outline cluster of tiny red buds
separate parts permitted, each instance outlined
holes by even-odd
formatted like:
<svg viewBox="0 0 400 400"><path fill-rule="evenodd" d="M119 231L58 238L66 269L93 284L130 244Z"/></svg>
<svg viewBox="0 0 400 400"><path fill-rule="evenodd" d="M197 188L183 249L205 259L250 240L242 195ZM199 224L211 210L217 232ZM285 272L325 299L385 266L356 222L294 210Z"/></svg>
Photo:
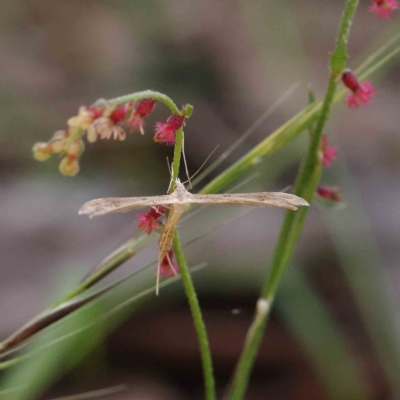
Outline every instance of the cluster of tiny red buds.
<svg viewBox="0 0 400 400"><path fill-rule="evenodd" d="M395 10L399 8L399 4L397 0L373 0L373 4L370 6L370 10L380 17L388 19Z"/></svg>
<svg viewBox="0 0 400 400"><path fill-rule="evenodd" d="M63 157L60 163L60 172L65 175L72 176L76 175L79 171L79 158L83 152L84 148L84 144L82 138L83 134L87 131L87 140L91 143L95 142L98 138L103 139L108 139L112 138L122 140L126 139L126 131L120 126L123 122L132 133L136 128L143 134L144 117L148 115L153 109L155 105L155 100L151 99L144 99L136 103L130 102L115 106L110 106L104 101L100 101L88 108L84 106L80 107L78 114L67 121L68 127L65 131L57 131L49 142L40 143L36 143L33 148L34 157L40 161L45 161L53 154L59 154Z"/></svg>
<svg viewBox="0 0 400 400"><path fill-rule="evenodd" d="M143 118L149 114L154 108L155 104L155 100L151 99L145 99L138 102L132 115L129 119L127 123L132 130L139 129L142 135L144 134L143 125L144 127L144 122Z"/></svg>
<svg viewBox="0 0 400 400"><path fill-rule="evenodd" d="M320 152L319 154L321 162L322 163L324 167L328 168L330 167L332 162L336 159L337 155L337 148L329 145L328 141L328 137L325 135L323 135L322 138Z"/></svg>
<svg viewBox="0 0 400 400"><path fill-rule="evenodd" d="M149 234L156 230L160 227L160 223L159 219L165 214L167 208L160 206L152 207L148 213L139 213L138 218L139 223L138 225L139 229Z"/></svg>
<svg viewBox="0 0 400 400"><path fill-rule="evenodd" d="M166 122L160 122L156 123L154 141L158 143L163 143L167 145L175 145L175 133L184 126L185 116L184 114L182 115L173 115L168 118Z"/></svg>
<svg viewBox="0 0 400 400"><path fill-rule="evenodd" d="M126 134L124 129L120 125L124 123L131 133L137 129L143 134L144 119L154 108L155 104L155 100L151 99L144 99L136 103L130 102L113 107L105 107L101 104L92 106L88 109L81 107L80 114L82 109L82 115L88 114L89 124L85 123L81 124L80 115L69 120L67 125L77 127L83 130L87 130L87 137L89 142L95 142L99 136L100 139L108 139L112 138L122 140L126 139Z"/></svg>
<svg viewBox="0 0 400 400"><path fill-rule="evenodd" d="M168 256L164 257L159 267L159 270L160 276L165 277L170 277L176 275L179 270L179 265L175 262L173 262L173 252L171 249L168 253Z"/></svg>
<svg viewBox="0 0 400 400"><path fill-rule="evenodd" d="M337 152L337 148L329 145L327 136L323 134L322 139L321 146L319 154L320 160L322 164L325 168L330 168L332 161L336 160ZM327 200L331 202L341 202L341 194L339 189L335 187L323 186L318 186L316 193L316 197L322 199Z"/></svg>
<svg viewBox="0 0 400 400"><path fill-rule="evenodd" d="M355 75L351 72L352 71L348 69L343 72L342 77L343 84L352 92L347 95L346 100L349 108L357 108L361 106L370 102L373 96L376 92L376 90L369 81L367 81L360 83Z"/></svg>
<svg viewBox="0 0 400 400"><path fill-rule="evenodd" d="M340 189L336 187L324 186L319 186L317 189L317 196L325 200L327 200L333 202L341 202L342 198L342 195Z"/></svg>

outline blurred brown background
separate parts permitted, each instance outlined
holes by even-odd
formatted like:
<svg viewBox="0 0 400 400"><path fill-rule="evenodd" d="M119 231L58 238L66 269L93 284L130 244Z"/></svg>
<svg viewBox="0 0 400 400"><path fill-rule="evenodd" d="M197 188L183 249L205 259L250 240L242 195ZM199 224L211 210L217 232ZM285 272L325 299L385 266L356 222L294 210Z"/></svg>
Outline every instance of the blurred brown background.
<svg viewBox="0 0 400 400"><path fill-rule="evenodd" d="M90 221L76 213L84 202L96 197L164 194L169 180L165 158L172 150L152 143L153 124L169 115L161 104L146 122L146 136L130 135L125 142L102 142L87 146L81 162L82 171L75 179L59 175L56 158L41 164L32 159L31 148L35 142L48 140L82 105L148 88L167 93L178 105L191 103L195 111L186 128L186 153L192 174L218 144L217 156L239 137L287 89L299 81L301 86L233 156L234 160L305 106L309 84L320 98L328 75L327 65L344 1L289 0L285 1L185 1L15 0L2 2L0 17L0 245L1 265L0 335L5 337L43 309L68 286L77 282L91 266L103 258L137 229L134 212ZM397 324L400 295L399 251L400 215L398 211L400 156L399 113L400 66L396 61L371 79L379 92L371 105L351 113L343 103L335 107L326 132L339 150L339 162L324 174L323 183L342 187L347 209L334 212L313 207L292 266L302 272L335 323L359 369L368 398L384 399L398 398L379 358L374 339L386 345L385 324L388 319ZM75 371L53 384L43 399L127 382L129 388L109 399L202 399L202 380L196 340L179 282L130 318ZM221 395L237 359L284 214L273 209L252 211L189 247L187 256L192 266L207 261L208 267L194 275L211 341L219 390ZM271 321L251 381L247 399L330 399L311 350L302 342L300 330L288 323L288 301L301 302L302 296L296 298L296 285L288 281L282 290L282 313L279 303ZM384 22L368 11L368 1L362 1L353 29L350 46L351 68L399 30L399 14ZM306 135L254 169L262 174L242 190L280 190L292 183L306 142ZM216 218L228 217L232 211L212 209L182 224L183 237L192 238L205 231ZM373 338L357 305L357 289L372 295L362 300L367 309L377 309L373 316L384 319L382 336ZM116 275L126 274L154 260L157 248L153 247L126 264ZM375 282L394 308L375 304ZM352 399L350 383L343 378L343 399ZM352 281L347 277L354 253L358 257ZM359 289L348 282L359 282Z"/></svg>

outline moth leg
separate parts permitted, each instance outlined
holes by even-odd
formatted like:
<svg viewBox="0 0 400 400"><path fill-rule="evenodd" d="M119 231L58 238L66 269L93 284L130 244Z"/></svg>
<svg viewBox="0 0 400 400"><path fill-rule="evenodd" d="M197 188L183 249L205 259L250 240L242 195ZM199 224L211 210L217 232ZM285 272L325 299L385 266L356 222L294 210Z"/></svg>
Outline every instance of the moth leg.
<svg viewBox="0 0 400 400"><path fill-rule="evenodd" d="M173 272L175 276L177 276L177 272L174 267L170 258L168 254L167 253L167 258L169 265Z"/></svg>
<svg viewBox="0 0 400 400"><path fill-rule="evenodd" d="M184 134L182 131L182 154L185 168L186 176L187 176L190 188L192 189L191 179L189 173L187 165L185 153L184 146Z"/></svg>
<svg viewBox="0 0 400 400"><path fill-rule="evenodd" d="M160 295L159 294L159 288L160 278L160 274L161 264L159 259L157 266L157 270L156 283L156 296Z"/></svg>

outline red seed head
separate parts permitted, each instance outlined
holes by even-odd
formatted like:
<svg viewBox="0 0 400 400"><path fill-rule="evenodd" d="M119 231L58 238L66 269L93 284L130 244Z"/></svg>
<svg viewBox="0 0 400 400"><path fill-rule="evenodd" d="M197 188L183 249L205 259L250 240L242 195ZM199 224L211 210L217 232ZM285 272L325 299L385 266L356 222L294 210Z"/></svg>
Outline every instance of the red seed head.
<svg viewBox="0 0 400 400"><path fill-rule="evenodd" d="M150 213L139 213L138 218L139 223L138 225L139 229L149 234L156 230L160 227L160 224L157 219L153 217Z"/></svg>
<svg viewBox="0 0 400 400"><path fill-rule="evenodd" d="M167 123L159 122L157 123L156 124L156 132L154 137L154 141L158 143L163 143L167 145L173 145L175 142L175 130L168 125Z"/></svg>
<svg viewBox="0 0 400 400"><path fill-rule="evenodd" d="M139 101L136 105L135 110L135 116L141 117L145 117L146 116L151 112L152 112L155 106L156 101L152 99L144 99Z"/></svg>
<svg viewBox="0 0 400 400"><path fill-rule="evenodd" d="M336 159L337 155L337 148L329 145L328 139L329 138L325 135L322 136L321 149L321 161L324 167L328 168L330 167L332 162Z"/></svg>
<svg viewBox="0 0 400 400"><path fill-rule="evenodd" d="M397 0L373 0L373 4L370 6L370 10L376 14L379 17L386 19L390 18L390 17L393 12L394 11L399 8L399 4Z"/></svg>
<svg viewBox="0 0 400 400"><path fill-rule="evenodd" d="M185 116L173 115L168 118L166 123L168 127L174 130L174 132L183 127Z"/></svg>
<svg viewBox="0 0 400 400"><path fill-rule="evenodd" d="M336 187L325 186L321 186L317 188L317 194L321 197L327 200L334 202L340 202L342 198L342 196L340 190Z"/></svg>
<svg viewBox="0 0 400 400"><path fill-rule="evenodd" d="M155 206L157 207L152 207L149 213L153 218L157 219L163 216L165 213L167 209L165 207L161 206Z"/></svg>
<svg viewBox="0 0 400 400"><path fill-rule="evenodd" d="M103 116L105 110L104 107L100 107L92 106L89 109L89 110L92 115L93 120L94 120Z"/></svg>
<svg viewBox="0 0 400 400"><path fill-rule="evenodd" d="M109 117L112 121L116 124L121 122L126 118L128 110L124 104L119 104L114 110Z"/></svg>
<svg viewBox="0 0 400 400"><path fill-rule="evenodd" d="M360 86L359 82L356 76L352 73L350 69L347 69L342 75L342 80L344 84L347 88L353 92L357 92Z"/></svg>

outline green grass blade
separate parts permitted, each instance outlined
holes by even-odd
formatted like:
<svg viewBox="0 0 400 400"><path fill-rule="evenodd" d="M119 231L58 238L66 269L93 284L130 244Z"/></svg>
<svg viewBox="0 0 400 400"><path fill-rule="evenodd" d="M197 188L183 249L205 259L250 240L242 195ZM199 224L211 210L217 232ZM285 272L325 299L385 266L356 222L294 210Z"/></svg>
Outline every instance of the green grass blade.
<svg viewBox="0 0 400 400"><path fill-rule="evenodd" d="M363 400L371 398L360 372L359 367L353 358L347 346L346 341L340 328L319 296L310 285L298 266L292 265L285 275L281 288L276 300L277 310L291 330L296 339L303 348L314 366L315 372L326 391L327 397L331 400Z"/></svg>

